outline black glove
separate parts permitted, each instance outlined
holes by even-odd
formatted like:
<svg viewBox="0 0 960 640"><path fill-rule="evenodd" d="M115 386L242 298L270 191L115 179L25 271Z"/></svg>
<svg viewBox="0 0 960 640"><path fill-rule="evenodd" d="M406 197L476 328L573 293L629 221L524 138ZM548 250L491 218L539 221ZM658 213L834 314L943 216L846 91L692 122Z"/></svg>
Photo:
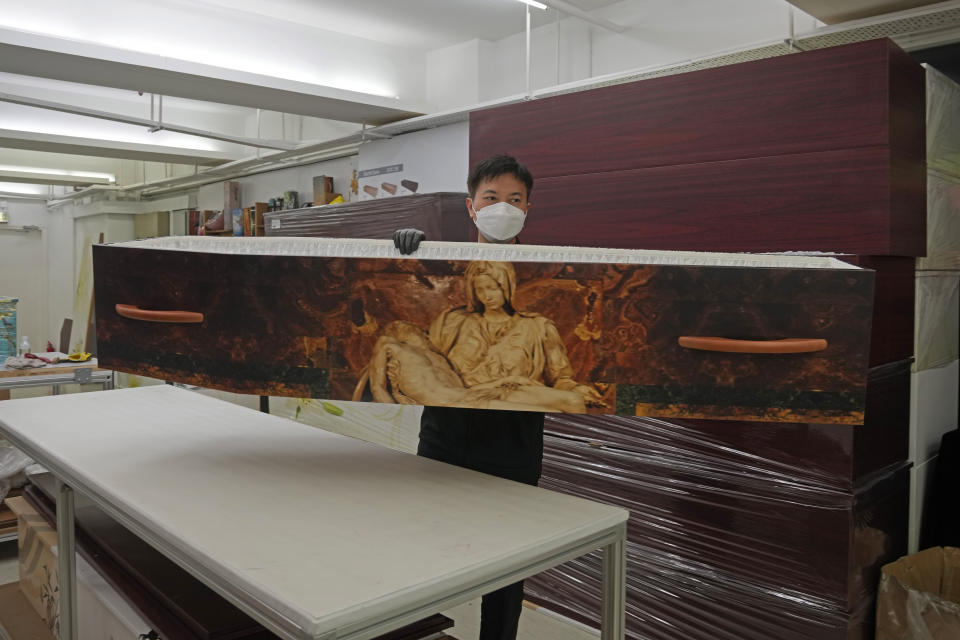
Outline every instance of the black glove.
<svg viewBox="0 0 960 640"><path fill-rule="evenodd" d="M399 250L401 254L407 255L417 251L420 244L426 237L424 232L418 229L412 228L403 228L395 231L393 235L393 240L395 247Z"/></svg>

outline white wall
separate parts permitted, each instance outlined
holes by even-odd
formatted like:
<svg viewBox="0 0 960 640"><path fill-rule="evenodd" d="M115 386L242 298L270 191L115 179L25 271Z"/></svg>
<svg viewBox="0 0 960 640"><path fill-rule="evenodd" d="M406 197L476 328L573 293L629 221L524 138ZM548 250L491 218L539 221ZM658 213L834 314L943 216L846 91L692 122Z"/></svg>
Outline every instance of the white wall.
<svg viewBox="0 0 960 640"><path fill-rule="evenodd" d="M488 54L491 43L477 39L428 52L426 56L426 100L439 111L449 110L467 104L475 104L480 102L480 90L481 82L480 73L482 57Z"/></svg>
<svg viewBox="0 0 960 640"><path fill-rule="evenodd" d="M18 333L29 337L33 350L42 352L46 343L46 326L47 300L46 229L24 233L8 229L25 225L45 226L45 204L41 201L37 202L6 200L6 207L9 217L6 230L0 228L0 295L19 298L18 309Z"/></svg>
<svg viewBox="0 0 960 640"><path fill-rule="evenodd" d="M624 33L614 33L572 17L561 18L559 29L559 53L557 45L557 24L550 24L534 29L531 34L531 88L536 90L607 74L658 67L770 41L785 39L789 32L789 4L780 0L649 0L645 2L621 2L597 11L595 15L628 27ZM459 44L427 54L428 94L431 102L449 108L469 106L476 103L523 94L526 89L526 33L519 33L491 43L483 50ZM448 81L458 67L464 69L464 77L472 77L475 57L480 63L477 92L467 91L457 82ZM817 25L816 20L794 9L796 33L812 29Z"/></svg>
<svg viewBox="0 0 960 640"><path fill-rule="evenodd" d="M343 122L271 111L261 111L259 127L255 110L244 120L244 130L242 134L248 137L292 141L325 141L340 138L360 131L362 127L354 123ZM246 156L256 155L256 148L246 147L245 152Z"/></svg>

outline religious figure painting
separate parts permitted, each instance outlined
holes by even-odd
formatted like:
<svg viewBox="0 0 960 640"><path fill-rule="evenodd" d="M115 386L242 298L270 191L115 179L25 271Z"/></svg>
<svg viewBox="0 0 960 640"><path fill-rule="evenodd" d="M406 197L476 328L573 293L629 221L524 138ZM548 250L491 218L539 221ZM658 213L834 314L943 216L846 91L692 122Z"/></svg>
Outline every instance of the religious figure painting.
<svg viewBox="0 0 960 640"><path fill-rule="evenodd" d="M593 385L577 383L564 343L554 322L544 315L515 308L516 274L512 264L506 262L476 261L467 265L463 285L466 304L443 309L431 323L428 334L410 322L399 320L388 325L374 347L374 354L353 397L355 401L362 398L363 380L368 380L375 401L406 404L581 413L589 406L606 407L601 394Z"/></svg>

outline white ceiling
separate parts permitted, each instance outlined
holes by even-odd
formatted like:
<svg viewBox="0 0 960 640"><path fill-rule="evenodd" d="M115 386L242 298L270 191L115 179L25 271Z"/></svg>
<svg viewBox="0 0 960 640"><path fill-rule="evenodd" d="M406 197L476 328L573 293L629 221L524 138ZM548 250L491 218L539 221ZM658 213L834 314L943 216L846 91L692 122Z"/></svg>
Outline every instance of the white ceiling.
<svg viewBox="0 0 960 640"><path fill-rule="evenodd" d="M473 39L498 40L524 30L526 6L516 0L273 0L198 0L202 4L246 12L275 20L285 20L398 46L426 50L432 50ZM620 0L567 0L569 4L588 12L615 4ZM556 18L557 11L531 8L533 27L553 22Z"/></svg>

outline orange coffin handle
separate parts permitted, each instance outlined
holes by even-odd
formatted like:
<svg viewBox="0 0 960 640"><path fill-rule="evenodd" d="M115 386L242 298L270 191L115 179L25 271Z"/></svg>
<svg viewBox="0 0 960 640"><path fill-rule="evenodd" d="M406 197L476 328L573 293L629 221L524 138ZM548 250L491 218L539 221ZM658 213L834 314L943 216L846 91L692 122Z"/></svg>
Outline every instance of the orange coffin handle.
<svg viewBox="0 0 960 640"><path fill-rule="evenodd" d="M204 319L203 313L184 311L162 311L142 309L135 305L116 304L115 309L118 314L123 317L136 320L152 322L171 323L202 323Z"/></svg>
<svg viewBox="0 0 960 640"><path fill-rule="evenodd" d="M791 338L775 340L745 340L700 336L682 336L678 338L679 345L684 348L709 351L736 353L773 354L807 353L819 351L826 349L828 344L825 339L813 339Z"/></svg>

